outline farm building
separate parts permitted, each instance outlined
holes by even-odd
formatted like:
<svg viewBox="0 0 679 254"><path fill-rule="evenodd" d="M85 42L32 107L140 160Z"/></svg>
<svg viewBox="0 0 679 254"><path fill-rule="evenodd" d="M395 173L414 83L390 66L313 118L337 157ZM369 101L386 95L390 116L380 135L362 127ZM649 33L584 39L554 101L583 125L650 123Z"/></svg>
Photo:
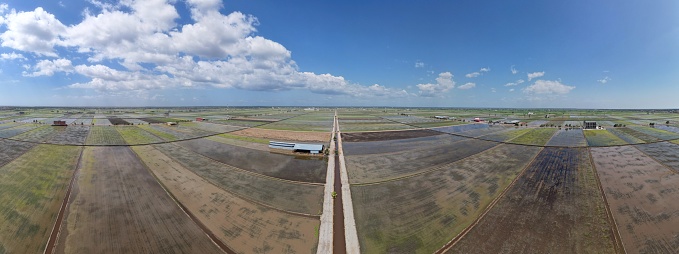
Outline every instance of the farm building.
<svg viewBox="0 0 679 254"><path fill-rule="evenodd" d="M176 122L167 122L166 124L169 126L174 126L179 124Z"/></svg>
<svg viewBox="0 0 679 254"><path fill-rule="evenodd" d="M583 128L586 129L597 129L597 122L593 121L583 121Z"/></svg>
<svg viewBox="0 0 679 254"><path fill-rule="evenodd" d="M67 126L67 125L65 121L54 121L52 126Z"/></svg>
<svg viewBox="0 0 679 254"><path fill-rule="evenodd" d="M204 121L206 119L199 117L198 116L195 120L195 121L200 122Z"/></svg>
<svg viewBox="0 0 679 254"><path fill-rule="evenodd" d="M270 141L269 144L269 148L274 149L291 150L294 152L301 152L305 153L318 154L322 152L324 148L324 145L320 144L307 144L293 143L274 141Z"/></svg>

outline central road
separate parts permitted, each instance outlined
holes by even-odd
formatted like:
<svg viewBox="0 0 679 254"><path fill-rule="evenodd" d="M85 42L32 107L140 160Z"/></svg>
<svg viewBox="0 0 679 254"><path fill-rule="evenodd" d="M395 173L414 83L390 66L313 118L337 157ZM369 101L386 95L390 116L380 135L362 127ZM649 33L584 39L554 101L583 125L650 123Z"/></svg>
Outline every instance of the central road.
<svg viewBox="0 0 679 254"><path fill-rule="evenodd" d="M321 218L321 224L319 230L319 241L317 253L321 254L336 253L334 254L355 253L360 253L359 245L354 217L353 206L351 198L350 187L342 149L341 138L337 113L335 113L331 138L329 149L328 164L324 194L323 211Z"/></svg>

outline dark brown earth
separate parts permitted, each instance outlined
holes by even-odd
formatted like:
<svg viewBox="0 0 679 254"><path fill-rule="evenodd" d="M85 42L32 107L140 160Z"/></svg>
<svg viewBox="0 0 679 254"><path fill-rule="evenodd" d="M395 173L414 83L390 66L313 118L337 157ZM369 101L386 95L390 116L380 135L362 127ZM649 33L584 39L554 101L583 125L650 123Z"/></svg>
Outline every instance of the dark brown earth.
<svg viewBox="0 0 679 254"><path fill-rule="evenodd" d="M393 140L398 139L402 139L423 137L439 135L442 133L440 132L431 130L423 129L419 129L417 130L389 131L373 132L364 132L346 133L342 133L342 138L344 142L353 142L374 141Z"/></svg>

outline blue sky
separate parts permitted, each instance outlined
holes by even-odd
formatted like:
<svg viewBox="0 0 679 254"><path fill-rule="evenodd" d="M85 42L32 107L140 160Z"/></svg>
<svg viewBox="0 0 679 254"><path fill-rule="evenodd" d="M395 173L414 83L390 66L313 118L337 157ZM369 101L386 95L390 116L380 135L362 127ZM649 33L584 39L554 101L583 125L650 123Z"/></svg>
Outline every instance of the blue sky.
<svg viewBox="0 0 679 254"><path fill-rule="evenodd" d="M0 7L0 105L91 106L209 106L261 105L491 107L645 108L679 108L679 1L379 1L219 1L211 0L75 1L4 1Z"/></svg>

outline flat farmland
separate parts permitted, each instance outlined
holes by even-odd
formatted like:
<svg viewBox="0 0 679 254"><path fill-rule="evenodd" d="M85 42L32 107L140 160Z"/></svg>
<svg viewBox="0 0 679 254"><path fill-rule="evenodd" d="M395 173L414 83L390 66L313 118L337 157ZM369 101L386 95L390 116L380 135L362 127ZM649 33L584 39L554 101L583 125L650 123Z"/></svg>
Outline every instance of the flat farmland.
<svg viewBox="0 0 679 254"><path fill-rule="evenodd" d="M275 130L255 128L250 128L236 131L229 133L234 135L248 137L282 141L292 141L315 142L329 142L331 136L329 132L320 132L298 131L279 130Z"/></svg>
<svg viewBox="0 0 679 254"><path fill-rule="evenodd" d="M81 149L80 147L66 147L50 145L39 145L14 160L0 168L0 221L2 228L0 232L0 250L4 253L43 253L67 189L69 181L75 168Z"/></svg>
<svg viewBox="0 0 679 254"><path fill-rule="evenodd" d="M86 142L87 145L125 145L126 143L125 141L118 131L116 131L116 127L110 126L91 126Z"/></svg>
<svg viewBox="0 0 679 254"><path fill-rule="evenodd" d="M520 136L523 135L531 130L530 128L524 128L514 127L516 128L511 128L481 136L478 138L485 140L500 142L505 142L509 140L511 140Z"/></svg>
<svg viewBox="0 0 679 254"><path fill-rule="evenodd" d="M425 137L439 135L443 134L441 132L425 129L420 129L416 130L389 131L375 132L363 132L341 133L343 142L357 142L380 141L402 139Z"/></svg>
<svg viewBox="0 0 679 254"><path fill-rule="evenodd" d="M343 145L343 151L345 156L389 153L413 150L424 147L433 147L447 144L451 144L466 139L463 137L455 136L446 134L442 134L431 136L379 141L355 142L344 142L344 135L347 133L342 133Z"/></svg>
<svg viewBox="0 0 679 254"><path fill-rule="evenodd" d="M615 253L613 231L606 214L605 204L597 182L594 170L590 162L588 151L584 148L556 148L546 147L538 155L525 172L477 225L447 252L452 253Z"/></svg>
<svg viewBox="0 0 679 254"><path fill-rule="evenodd" d="M516 144L535 145L542 146L546 144L558 130L557 128L533 128L528 132L509 141L508 142Z"/></svg>
<svg viewBox="0 0 679 254"><path fill-rule="evenodd" d="M50 139L47 143L58 144L63 144L80 145L84 144L89 134L91 126L79 126L75 126L59 127L56 128L64 128L64 131L60 131Z"/></svg>
<svg viewBox="0 0 679 254"><path fill-rule="evenodd" d="M162 129L153 128L156 126L148 125L138 125L137 127L141 128L146 131L166 141L174 141L182 139L173 134L167 132Z"/></svg>
<svg viewBox="0 0 679 254"><path fill-rule="evenodd" d="M679 133L676 133L656 128L647 127L643 126L632 126L634 127L629 127L635 130L649 135L657 138L661 140L669 140L678 139L679 137Z"/></svg>
<svg viewBox="0 0 679 254"><path fill-rule="evenodd" d="M443 127L432 128L433 130L441 132L450 133L457 133L464 132L477 129L484 129L489 128L489 124L466 124L462 125L457 125L453 126Z"/></svg>
<svg viewBox="0 0 679 254"><path fill-rule="evenodd" d="M679 172L679 145L673 143L665 142L656 143L640 145L634 146L646 154L659 161L663 164L670 167Z"/></svg>
<svg viewBox="0 0 679 254"><path fill-rule="evenodd" d="M495 148L447 165L438 170L397 180L374 184L351 186L361 250L366 253L432 253L443 246L475 220L485 209L511 182L538 152L541 148L512 145L501 145Z"/></svg>
<svg viewBox="0 0 679 254"><path fill-rule="evenodd" d="M32 130L45 125L31 124L22 124L24 125L20 125L10 128L8 128L0 130L0 138L12 138L15 136L31 130Z"/></svg>
<svg viewBox="0 0 679 254"><path fill-rule="evenodd" d="M115 128L120 134L126 143L131 145L155 143L164 142L162 139L143 129L136 126L116 126Z"/></svg>
<svg viewBox="0 0 679 254"><path fill-rule="evenodd" d="M35 144L24 142L10 140L0 139L0 167L10 162L21 155L30 150Z"/></svg>
<svg viewBox="0 0 679 254"><path fill-rule="evenodd" d="M473 137L475 138L495 133L515 128L513 127L515 126L492 125L488 125L490 126L487 128L483 128L470 130L462 132L456 133L458 135L468 137Z"/></svg>
<svg viewBox="0 0 679 254"><path fill-rule="evenodd" d="M358 184L382 181L393 179L421 172L459 160L486 150L498 144L497 143L486 141L470 139L460 141L445 145L440 145L427 147L392 153L346 156L346 165L348 172L349 179L352 184Z"/></svg>
<svg viewBox="0 0 679 254"><path fill-rule="evenodd" d="M170 130L182 133L187 136L184 137L186 138L192 138L208 136L217 134L218 132L211 131L198 128L194 128L195 124L193 123L181 123L180 125L174 126L168 126L160 125L164 128L170 129Z"/></svg>
<svg viewBox="0 0 679 254"><path fill-rule="evenodd" d="M176 143L196 153L237 168L264 175L287 180L304 182L319 183L324 183L326 175L326 170L327 162L324 158L318 157L296 156L273 153L234 146L205 139L197 139L195 140L182 141Z"/></svg>
<svg viewBox="0 0 679 254"><path fill-rule="evenodd" d="M583 147L587 146L587 142L583 133L582 129L562 129L557 131L554 135L546 144L548 146L571 147Z"/></svg>
<svg viewBox="0 0 679 254"><path fill-rule="evenodd" d="M224 133L231 132L236 130L243 129L242 127L239 127L221 124L217 124L205 122L195 122L193 123L182 123L182 126L192 128L194 128L213 133Z"/></svg>
<svg viewBox="0 0 679 254"><path fill-rule="evenodd" d="M268 146L269 139L260 139L238 136L233 135L226 133L228 134L222 134L215 136L207 137L207 139L218 142L236 146L253 149L269 152L271 150Z"/></svg>
<svg viewBox="0 0 679 254"><path fill-rule="evenodd" d="M282 210L298 213L317 215L322 208L323 185L317 185L294 183L260 175L206 158L174 144L154 145L155 149L148 147L135 148L135 151L149 166L161 159L166 164L171 164L170 160L180 164L185 168L190 170L216 186L239 197Z"/></svg>
<svg viewBox="0 0 679 254"><path fill-rule="evenodd" d="M331 131L333 125L334 113L331 111L324 112L315 112L301 115L275 122L267 124L260 126L260 128L269 129L283 130L304 131L312 131L327 132Z"/></svg>
<svg viewBox="0 0 679 254"><path fill-rule="evenodd" d="M54 136L60 131L64 131L66 127L58 126L54 126L46 125L37 128L12 137L12 139L19 140L34 142L42 142L46 141L50 139Z"/></svg>
<svg viewBox="0 0 679 254"><path fill-rule="evenodd" d="M609 146L624 145L629 144L607 130L583 130L584 133L587 140L588 146Z"/></svg>
<svg viewBox="0 0 679 254"><path fill-rule="evenodd" d="M222 252L193 221L178 206L128 147L86 147L83 153L81 168L70 199L66 217L62 224L57 253L217 253Z"/></svg>
<svg viewBox="0 0 679 254"><path fill-rule="evenodd" d="M675 202L679 199L679 175L650 158L632 146L622 146L620 147L592 148L591 153L604 191L618 228L625 250L629 253L679 253L679 244L676 239L679 234L679 203Z"/></svg>
<svg viewBox="0 0 679 254"><path fill-rule="evenodd" d="M387 120L381 119L376 120L341 120L340 122L341 130L344 132L352 132L373 131L396 130L401 130L412 129L415 127L408 125Z"/></svg>
<svg viewBox="0 0 679 254"><path fill-rule="evenodd" d="M152 148L144 146L133 148L140 153L149 167L159 180L173 195L181 204L185 207L222 242L237 253L314 253L318 243L317 231L320 225L319 217L300 216L284 212L247 201L215 185L201 176L195 174L198 170L191 171L179 163L159 154ZM244 186L242 188L254 188L260 185ZM238 184L243 183L247 179L239 179ZM201 167L199 170L208 170L210 167ZM279 198L289 198L282 195L275 195ZM168 146L172 144L163 144L155 147ZM247 196L257 196L253 192ZM228 185L229 189L238 188ZM221 180L216 177L212 180Z"/></svg>
<svg viewBox="0 0 679 254"><path fill-rule="evenodd" d="M648 141L657 141L658 139L649 135L644 134L634 130L627 128L621 128L617 127L619 128L612 128L606 129L610 132L626 142L630 144L642 144L647 142ZM645 140L640 138L641 137L646 137L651 138L646 141Z"/></svg>

